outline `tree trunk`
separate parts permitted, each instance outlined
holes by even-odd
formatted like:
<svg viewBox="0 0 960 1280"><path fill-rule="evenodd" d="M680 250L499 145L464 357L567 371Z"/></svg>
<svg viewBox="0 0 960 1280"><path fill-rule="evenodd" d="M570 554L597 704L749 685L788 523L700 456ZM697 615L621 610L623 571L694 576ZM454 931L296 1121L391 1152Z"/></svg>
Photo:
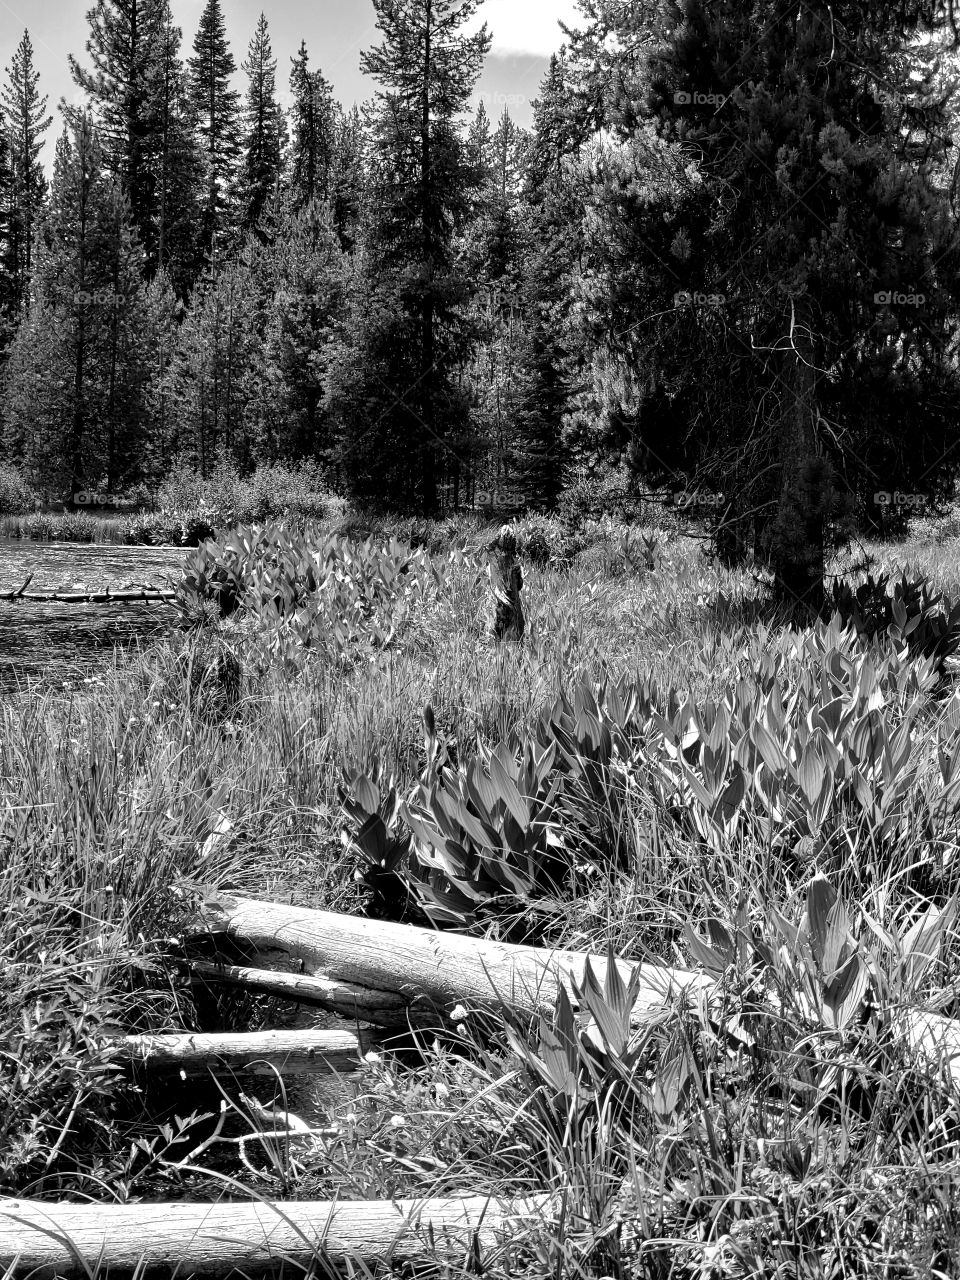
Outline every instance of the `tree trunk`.
<svg viewBox="0 0 960 1280"><path fill-rule="evenodd" d="M300 972L275 976L318 985L313 997L322 1003L325 983L330 995L329 1007L338 1008L344 985L367 998L367 1005L360 1017L384 1025L397 1025L398 1012L415 1024L428 1025L458 1006L495 1010L504 1003L523 1016L552 1011L561 985L572 995L571 977L581 984L588 959L602 982L607 961L584 953L545 949L478 939L458 934L240 898L220 897L207 901L195 936L199 939L220 932L261 952L281 952L284 963ZM638 1017L660 1008L671 992L709 990L714 984L701 973L657 965L616 961L624 982L638 968L642 979L637 1008ZM219 966L208 963L193 968L207 977L216 976Z"/></svg>
<svg viewBox="0 0 960 1280"><path fill-rule="evenodd" d="M275 1076L277 1072L289 1074L326 1074L358 1070L362 1057L383 1041L383 1035L373 1030L335 1030L307 1029L245 1033L189 1033L128 1036L110 1043L129 1061L152 1071L181 1071L188 1075L204 1074L213 1065L257 1075Z"/></svg>
<svg viewBox="0 0 960 1280"><path fill-rule="evenodd" d="M311 1262L332 1264L428 1260L434 1253L423 1237L430 1227L436 1233L435 1254L462 1260L472 1251L475 1233L484 1249L496 1246L496 1231L521 1217L538 1217L550 1207L547 1196L516 1202L496 1202L483 1195L465 1198L412 1201L233 1203L74 1204L0 1200L0 1268L42 1280L59 1277L156 1271L188 1277L195 1274L260 1274L309 1268Z"/></svg>
<svg viewBox="0 0 960 1280"><path fill-rule="evenodd" d="M818 419L815 356L809 307L799 304L791 323L791 345L786 349L781 379L782 411L777 444L781 471L781 492L779 508L772 523L770 547L776 597L785 604L819 612L824 600L825 542L825 516L829 498L829 468L820 455L816 426Z"/></svg>

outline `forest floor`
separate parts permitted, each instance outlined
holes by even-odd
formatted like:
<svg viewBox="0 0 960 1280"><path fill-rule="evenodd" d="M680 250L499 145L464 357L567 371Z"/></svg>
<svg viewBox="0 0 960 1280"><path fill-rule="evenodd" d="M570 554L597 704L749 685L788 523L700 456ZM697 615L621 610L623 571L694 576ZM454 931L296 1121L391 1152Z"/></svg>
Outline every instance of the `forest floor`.
<svg viewBox="0 0 960 1280"><path fill-rule="evenodd" d="M960 951L954 931L956 812L948 757L960 761L960 698L948 673L935 686L915 655L790 622L769 608L759 575L717 567L693 540L660 540L643 568L619 530L585 548L571 566L525 566L526 635L521 645L496 646L488 634L489 601L484 576L458 569L431 610L384 652L318 658L296 674L252 655L250 631L234 621L158 637L65 681L51 670L0 701L0 1027L0 1194L41 1200L364 1199L563 1190L577 1201L587 1232L546 1221L533 1228L521 1263L488 1259L485 1274L570 1277L960 1276L960 1095L949 1074L913 1057L878 1014L880 988L915 1006L960 1014ZM365 907L339 790L347 773L378 771L409 796L424 771L423 709L432 706L438 734L461 765L506 739L521 749L548 706L582 688L641 681L667 719L680 698L699 708L772 704L759 670L778 672L784 748L820 732L842 702L893 750L910 746L894 824L877 819L894 780L879 761L871 813L813 796L805 773L780 826L810 833L779 841L750 791L739 828L692 823L655 775L678 763L667 749L617 771L615 784L619 865L605 862L584 826L576 856L591 868L569 893L548 945L693 965L688 932L712 917L797 943L768 953L768 1004L756 996L760 960L738 952L726 990L756 995L752 1023L678 1003L619 1061L572 1057L570 1089L550 1084L547 1026L523 1053L504 1031L463 1028L461 1043L435 1042L414 1067L378 1056L349 1084L313 1100L339 1136L287 1144L263 1142L244 1163L209 1152L201 1169L181 1164L225 1096L239 1124L247 1113L230 1082L145 1096L102 1047L108 1033L292 1024L277 1000L233 994L201 1006L171 956L205 889L359 915ZM46 583L156 580L181 562L184 552L1 547L0 585L15 586L34 568ZM854 1022L828 1013L830 972L795 940L812 934L808 885L818 874L831 878L848 905L837 953L872 975ZM960 599L960 537L928 525L904 542L869 546L877 572L920 574L952 600ZM57 658L57 626L37 621L19 640L23 667ZM941 922L936 953L909 966L911 922ZM920 832L940 878L918 876ZM224 683L224 653L241 673L238 687ZM737 754L733 728L709 750ZM785 1016L788 987L809 993ZM824 692L830 680L848 680L839 699ZM828 842L808 816L816 805Z"/></svg>

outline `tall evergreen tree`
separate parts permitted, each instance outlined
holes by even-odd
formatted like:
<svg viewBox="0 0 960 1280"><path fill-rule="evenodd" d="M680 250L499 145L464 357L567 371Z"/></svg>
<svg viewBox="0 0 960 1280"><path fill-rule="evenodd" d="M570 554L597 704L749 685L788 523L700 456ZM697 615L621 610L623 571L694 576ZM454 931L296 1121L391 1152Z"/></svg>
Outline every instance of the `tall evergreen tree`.
<svg viewBox="0 0 960 1280"><path fill-rule="evenodd" d="M297 57L291 60L290 87L291 101L291 143L288 161L288 188L295 208L302 208L315 199L328 200L331 193L331 173L335 157L337 113L332 88L319 69L311 72L306 44L302 41Z"/></svg>
<svg viewBox="0 0 960 1280"><path fill-rule="evenodd" d="M334 122L334 142L328 198L330 202L334 225L344 249L352 250L356 243L362 218L366 191L366 134L359 109L355 106L347 113L337 107Z"/></svg>
<svg viewBox="0 0 960 1280"><path fill-rule="evenodd" d="M520 302L525 321L522 333L516 439L512 463L518 486L529 504L550 509L555 503L563 486L570 448L569 422L585 356L571 339L571 287L580 267L584 194L571 180L570 170L596 123L574 91L576 80L567 50L561 50L550 62L534 107L533 129L513 160L524 164L524 207L520 220ZM507 132L501 138L507 186L512 181ZM501 223L500 245L506 245L513 228Z"/></svg>
<svg viewBox="0 0 960 1280"><path fill-rule="evenodd" d="M242 163L237 178L238 203L240 227L245 230L256 225L267 201L279 193L287 126L276 93L276 61L273 57L266 17L261 13L243 68L248 81L243 123L242 148Z"/></svg>
<svg viewBox="0 0 960 1280"><path fill-rule="evenodd" d="M91 30L86 46L93 70L85 70L72 55L69 64L76 84L89 95L107 170L121 181L130 204L131 216L151 265L157 262L157 201L155 179L148 157L152 145L151 134L157 123L150 99L150 88L155 81L154 66L159 51L167 0L99 0L86 16Z"/></svg>
<svg viewBox="0 0 960 1280"><path fill-rule="evenodd" d="M949 460L960 403L960 384L951 354L957 333L958 226L938 177L948 96L927 93L909 77L905 49L942 19L936 4L782 8L770 3L746 9L723 0L682 0L654 26L642 76L624 82L618 130L622 143L597 164L591 178L596 197L583 294L602 358L620 370L621 403L633 417L640 450L661 458L682 478L694 473L730 501L735 516L759 509L765 523L761 544L782 599L819 605L830 530L854 501L881 490L941 492L952 476ZM648 157L659 155L675 162L675 180L659 181Z"/></svg>
<svg viewBox="0 0 960 1280"><path fill-rule="evenodd" d="M345 270L343 254L327 202L315 200L303 209L283 216L270 246L258 246L259 263L256 272L264 302L262 335L255 367L248 413L258 457L269 460L310 458L326 462L332 446L329 418L324 406L333 350L332 340L343 309Z"/></svg>
<svg viewBox="0 0 960 1280"><path fill-rule="evenodd" d="M377 339L402 345L385 361L399 380L381 387L377 419L384 428L391 419L394 442L402 439L403 467L414 489L397 493L397 498L430 514L437 509L441 467L447 464L456 485L461 454L450 442L462 435L465 406L455 373L464 360L466 282L455 270L452 238L466 217L472 174L457 127L479 73L491 39L485 26L470 36L462 30L479 9L479 0L374 0L382 43L362 56L362 69L382 83L372 148L373 173L366 264L376 274L393 273L400 310L393 339L382 329ZM354 430L370 430L369 426L356 424ZM378 306L381 320L389 313Z"/></svg>
<svg viewBox="0 0 960 1280"><path fill-rule="evenodd" d="M39 93L39 73L35 68L32 42L28 31L25 31L6 73L6 81L0 94L9 144L11 185L10 196L11 207L9 231L9 268L12 278L11 306L18 313L25 304L30 275L33 268L36 230L46 193L47 185L40 159L45 134L51 122L47 109L47 98Z"/></svg>
<svg viewBox="0 0 960 1280"><path fill-rule="evenodd" d="M5 442L44 490L52 483L68 493L105 483L112 488L139 478L151 428L148 400L149 371L143 358L142 253L130 222L129 205L118 181L104 173L102 153L89 113L78 113L58 144L49 204L41 224L30 309L13 343L5 376L4 422Z"/></svg>
<svg viewBox="0 0 960 1280"><path fill-rule="evenodd" d="M148 79L149 125L147 161L155 194L155 260L180 296L186 296L200 270L196 229L200 220L204 191L204 162L187 93L185 69L180 56L182 32L174 23L168 0L164 0L162 25Z"/></svg>
<svg viewBox="0 0 960 1280"><path fill-rule="evenodd" d="M14 184L8 135L0 128L0 353L5 346L17 315L17 264L14 235L16 218Z"/></svg>
<svg viewBox="0 0 960 1280"><path fill-rule="evenodd" d="M188 63L189 94L202 140L206 166L206 192L199 239L202 252L208 259L216 255L219 239L232 230L234 219L229 200L240 156L240 95L231 86L231 78L237 68L227 40L225 24L220 0L206 0L194 43L194 52Z"/></svg>
<svg viewBox="0 0 960 1280"><path fill-rule="evenodd" d="M205 275L194 292L188 312L178 332L165 383L165 392L170 424L168 452L208 477L218 462L227 461L245 469L254 461L254 441L248 415L251 386L250 372L256 365L261 344L259 315L260 303L248 268L242 261L232 261Z"/></svg>

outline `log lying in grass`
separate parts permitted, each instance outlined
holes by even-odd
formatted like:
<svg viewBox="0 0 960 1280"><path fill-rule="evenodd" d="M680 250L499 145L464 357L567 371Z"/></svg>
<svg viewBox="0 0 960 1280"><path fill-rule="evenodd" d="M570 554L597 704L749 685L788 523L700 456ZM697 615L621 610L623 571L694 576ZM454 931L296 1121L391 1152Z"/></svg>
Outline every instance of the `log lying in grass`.
<svg viewBox="0 0 960 1280"><path fill-rule="evenodd" d="M607 960L580 952L556 951L480 940L466 936L245 899L219 897L206 902L203 915L206 934L220 932L260 950L268 964L302 967L303 973L284 973L207 963L193 965L203 976L244 984L311 1001L330 1009L386 1026L426 1023L456 1006L491 1009L501 1001L523 1015L552 1010L561 984L570 992L570 977L581 983L587 959L602 981ZM924 1058L946 1068L960 1086L960 1021L915 1010L903 1010L896 1018L908 1043ZM702 972L617 961L624 980L639 966L642 984L635 1011L637 1020L661 1007L671 992L709 993L715 982Z"/></svg>
<svg viewBox="0 0 960 1280"><path fill-rule="evenodd" d="M408 1023L408 1001L401 995L328 979L324 977L275 969L197 961L190 966L193 976L203 981L224 982L322 1008L349 1019L376 1023L383 1027L405 1027Z"/></svg>
<svg viewBox="0 0 960 1280"><path fill-rule="evenodd" d="M152 1071L182 1071L185 1075L205 1074L210 1067L220 1066L254 1075L274 1075L279 1072L298 1075L357 1071L362 1058L382 1041L383 1035L373 1030L360 1031L307 1029L248 1033L190 1033L129 1036L113 1042L123 1058Z"/></svg>
<svg viewBox="0 0 960 1280"><path fill-rule="evenodd" d="M602 982L607 960L578 952L544 949L483 940L456 934L271 903L223 896L209 899L202 910L203 936L220 932L269 956L281 952L287 965L330 985L328 1007L343 1011L337 1000L345 983L353 993L367 993L365 1019L395 1025L398 1007L415 1025L450 1013L454 1007L493 1009L502 1002L523 1016L553 1009L561 984L571 993L570 979L582 983L587 960ZM714 985L705 975L687 970L616 961L625 982L638 967L642 984L636 1010L638 1019L662 1006L672 992L706 990ZM208 978L221 974L229 981L243 981L242 966L225 969L206 963L193 968ZM282 976L303 986L303 978L297 973ZM324 990L313 991L318 1003L324 1003Z"/></svg>
<svg viewBox="0 0 960 1280"><path fill-rule="evenodd" d="M22 588L0 594L0 601L53 602L67 604L142 603L171 602L176 599L175 591L131 590L112 591L108 588L99 592L27 592Z"/></svg>
<svg viewBox="0 0 960 1280"><path fill-rule="evenodd" d="M0 1200L0 1268L40 1280L51 1277L92 1275L98 1266L114 1274L162 1267L174 1274L264 1274L286 1264L296 1269L319 1257L332 1264L361 1260L367 1264L393 1260L414 1261L432 1254L424 1234L432 1227L437 1253L447 1258L465 1257L472 1248L475 1232L482 1249L495 1247L497 1232L519 1218L540 1216L550 1206L547 1196L520 1202L495 1202L484 1196L445 1200L409 1201L244 1203L60 1204L21 1200Z"/></svg>

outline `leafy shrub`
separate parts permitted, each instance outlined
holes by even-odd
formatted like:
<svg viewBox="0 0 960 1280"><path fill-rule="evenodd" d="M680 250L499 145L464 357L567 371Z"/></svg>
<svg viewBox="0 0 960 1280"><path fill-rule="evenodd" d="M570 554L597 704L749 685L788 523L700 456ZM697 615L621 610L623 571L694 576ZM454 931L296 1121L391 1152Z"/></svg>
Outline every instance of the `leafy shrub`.
<svg viewBox="0 0 960 1280"><path fill-rule="evenodd" d="M583 467L563 491L557 503L556 517L572 529L580 529L588 520L600 520L607 515L624 522L636 517L639 501L631 491L630 478L626 470L607 468L588 471Z"/></svg>
<svg viewBox="0 0 960 1280"><path fill-rule="evenodd" d="M309 650L352 661L371 646L379 649L393 643L399 632L446 589L453 568L469 564L465 554L450 550L445 557L433 557L390 538L384 546L372 537L360 544L309 524L295 530L282 525L237 527L218 539L208 540L186 560L183 579L177 591L184 621L203 619L210 604L222 619L241 611L265 637L270 655L299 666Z"/></svg>
<svg viewBox="0 0 960 1280"><path fill-rule="evenodd" d="M298 516L308 519L331 519L343 514L345 503L326 492L318 466L305 460L293 467L280 464L263 465L245 478L229 463L221 460L207 480L183 464L175 465L157 490L155 504L160 512L183 515L189 513L206 514L210 526L257 523L286 516Z"/></svg>
<svg viewBox="0 0 960 1280"><path fill-rule="evenodd" d="M740 839L760 848L787 875L815 864L848 869L851 847L872 864L903 875L905 888L935 885L960 807L960 715L954 707L934 750L924 718L938 679L935 658L913 659L896 650L863 652L858 636L835 621L805 633L789 632L779 649L757 640L746 672L732 683L722 701L697 705L681 691L619 681L597 691L585 684L546 707L529 736L457 765L436 757L405 804L392 809L390 840L400 849L403 823L412 835L403 875L419 907L436 923L466 928L515 912L524 941L539 937L544 927L537 901L564 891L571 882L572 849L580 863L602 873L631 868L639 811L662 831L674 830L687 845L719 857ZM357 821L367 784L351 779L352 817Z"/></svg>
<svg viewBox="0 0 960 1280"><path fill-rule="evenodd" d="M929 580L921 574L909 580L905 572L891 585L888 575L870 576L856 589L846 582L835 582L825 601L825 612L838 614L844 624L852 625L860 636L869 641L886 634L894 644L907 646L911 653L935 659L939 672L944 672L946 659L960 649L960 602L952 603L932 591Z"/></svg>
<svg viewBox="0 0 960 1280"><path fill-rule="evenodd" d="M41 496L30 484L24 475L14 465L0 461L0 514L9 515L22 515L35 510L41 503Z"/></svg>

